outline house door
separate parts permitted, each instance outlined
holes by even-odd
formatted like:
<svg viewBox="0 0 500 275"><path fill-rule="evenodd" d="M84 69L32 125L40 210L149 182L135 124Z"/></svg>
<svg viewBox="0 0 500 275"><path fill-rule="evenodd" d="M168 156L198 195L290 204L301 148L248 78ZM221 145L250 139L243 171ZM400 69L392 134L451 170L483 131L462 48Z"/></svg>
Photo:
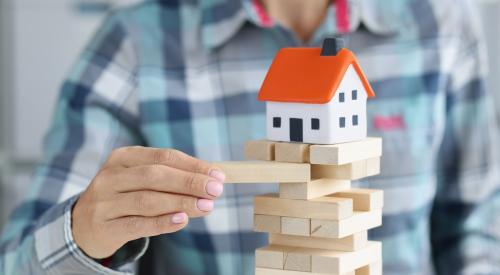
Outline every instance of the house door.
<svg viewBox="0 0 500 275"><path fill-rule="evenodd" d="M303 121L302 119L294 118L290 118L290 141L301 142L303 141Z"/></svg>

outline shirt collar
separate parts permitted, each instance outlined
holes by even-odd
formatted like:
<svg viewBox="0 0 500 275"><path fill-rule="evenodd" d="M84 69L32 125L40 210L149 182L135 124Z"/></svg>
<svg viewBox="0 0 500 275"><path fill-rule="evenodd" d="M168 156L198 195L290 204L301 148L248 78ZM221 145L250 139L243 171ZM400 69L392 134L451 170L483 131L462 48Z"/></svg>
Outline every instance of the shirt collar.
<svg viewBox="0 0 500 275"><path fill-rule="evenodd" d="M228 41L242 28L245 23L251 23L259 27L268 28L274 27L274 23L268 16L256 0L204 0L202 8L202 42L205 48L211 49L222 45ZM347 0L348 19L349 17L347 32L353 32L359 28L361 22L365 25L368 31L378 35L392 35L398 32L401 28L401 20L404 20L404 14L407 10L405 3L412 0ZM328 14L326 19L320 27L316 36L323 35L337 35L342 33L338 26L337 6L333 2L329 9Z"/></svg>

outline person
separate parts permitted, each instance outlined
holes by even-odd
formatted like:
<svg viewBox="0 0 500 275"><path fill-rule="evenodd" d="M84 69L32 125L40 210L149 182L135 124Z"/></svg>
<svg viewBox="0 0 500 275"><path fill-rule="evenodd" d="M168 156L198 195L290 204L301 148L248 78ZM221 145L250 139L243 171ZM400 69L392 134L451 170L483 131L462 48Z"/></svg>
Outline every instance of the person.
<svg viewBox="0 0 500 275"><path fill-rule="evenodd" d="M254 274L254 249L266 245L266 235L252 232L252 196L276 189L271 185L223 185L225 175L209 163L220 160L241 159L244 141L265 137L265 104L256 100L257 91L276 52L283 47L318 47L325 36L337 35L345 39L347 47L356 53L377 95L368 105L369 135L383 137L382 175L360 182L360 186L385 189L384 226L371 232L371 238L383 241L384 274L500 274L500 201L498 131L489 94L485 88L485 50L473 2L466 0L338 0L334 1L266 0L173 1L146 1L110 15L81 56L62 88L52 127L46 137L44 159L38 168L25 202L14 212L2 236L0 266L1 274L123 274L136 268L142 274Z"/></svg>

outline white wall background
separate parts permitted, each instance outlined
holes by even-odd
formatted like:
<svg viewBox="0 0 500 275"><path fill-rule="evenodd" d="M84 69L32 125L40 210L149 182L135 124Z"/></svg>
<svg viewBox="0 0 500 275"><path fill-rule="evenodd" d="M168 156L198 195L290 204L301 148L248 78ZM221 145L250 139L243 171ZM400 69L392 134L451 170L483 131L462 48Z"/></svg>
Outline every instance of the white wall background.
<svg viewBox="0 0 500 275"><path fill-rule="evenodd" d="M111 7L127 5L141 0L0 0L0 228L7 214L23 195L28 185L32 168L39 158L42 138L51 118L52 110L61 82L79 52ZM498 52L500 41L498 30L500 26L500 0L477 0L483 15L490 53ZM491 76L489 82L492 91L496 96L496 105L500 107L500 76L500 55L492 54L490 56Z"/></svg>

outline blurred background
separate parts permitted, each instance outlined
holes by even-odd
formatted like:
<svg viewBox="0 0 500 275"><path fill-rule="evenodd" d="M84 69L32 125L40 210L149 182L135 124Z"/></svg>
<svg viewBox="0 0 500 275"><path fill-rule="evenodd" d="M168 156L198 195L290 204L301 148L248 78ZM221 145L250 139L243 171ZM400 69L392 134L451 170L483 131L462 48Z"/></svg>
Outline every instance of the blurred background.
<svg viewBox="0 0 500 275"><path fill-rule="evenodd" d="M108 13L114 9L140 2L140 0L0 0L0 231L9 213L29 189L30 177L34 166L41 157L41 147L44 134L49 125L61 83L83 48Z"/></svg>
<svg viewBox="0 0 500 275"><path fill-rule="evenodd" d="M75 59L107 13L113 9L140 2L139 0L0 0L0 230L8 214L29 189L30 178L34 165L40 160L42 139L50 121L54 105L61 83ZM480 10L489 51L491 53L498 52L500 45L500 36L497 32L500 28L500 0L475 0ZM500 85L500 55L490 53L489 58L490 73L489 88L495 95L496 104L500 107L500 93L497 89Z"/></svg>

